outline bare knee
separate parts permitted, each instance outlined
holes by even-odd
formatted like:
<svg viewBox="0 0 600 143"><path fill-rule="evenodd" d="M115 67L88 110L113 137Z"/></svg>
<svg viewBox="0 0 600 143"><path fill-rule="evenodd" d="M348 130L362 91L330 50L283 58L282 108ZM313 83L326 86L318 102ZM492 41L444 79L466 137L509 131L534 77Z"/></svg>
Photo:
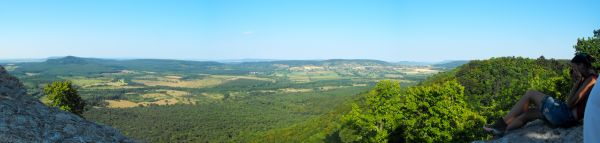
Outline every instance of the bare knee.
<svg viewBox="0 0 600 143"><path fill-rule="evenodd" d="M528 90L525 94L525 98L527 98L534 101L534 102L539 101L541 101L545 95L544 93L534 90Z"/></svg>
<svg viewBox="0 0 600 143"><path fill-rule="evenodd" d="M525 95L528 99L539 107L541 107L541 103L543 99L546 95L544 93L534 90L528 90Z"/></svg>
<svg viewBox="0 0 600 143"><path fill-rule="evenodd" d="M529 90L521 97L522 99L520 100L530 101L534 98L533 97L537 95L538 93L539 95L539 92L534 90Z"/></svg>

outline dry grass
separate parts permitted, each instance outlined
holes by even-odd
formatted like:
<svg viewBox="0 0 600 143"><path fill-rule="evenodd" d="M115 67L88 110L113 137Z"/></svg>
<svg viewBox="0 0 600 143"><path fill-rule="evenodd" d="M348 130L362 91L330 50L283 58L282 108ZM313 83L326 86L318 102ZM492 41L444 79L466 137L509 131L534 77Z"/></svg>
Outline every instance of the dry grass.
<svg viewBox="0 0 600 143"><path fill-rule="evenodd" d="M131 81L139 83L149 86L163 86L174 87L197 88L202 88L213 87L224 83L228 81L231 81L239 79L246 79L259 80L264 81L275 82L275 79L264 78L249 76L235 76L215 75L211 75L202 79L188 80L181 80L181 76L174 76L170 75L170 76L161 77L151 76L144 76L139 79L135 79Z"/></svg>
<svg viewBox="0 0 600 143"><path fill-rule="evenodd" d="M252 76L234 76L218 75L211 75L210 77L214 78L223 79L229 81L241 79L259 80L262 81L275 82L275 80L273 79L268 78L264 78Z"/></svg>
<svg viewBox="0 0 600 143"><path fill-rule="evenodd" d="M143 98L158 99L162 99L168 97L167 95L160 93L149 93L147 94L143 94L142 96Z"/></svg>
<svg viewBox="0 0 600 143"><path fill-rule="evenodd" d="M147 86L159 86L178 87L195 88L199 88L212 87L223 83L224 81L220 79L208 78L204 78L206 79L196 80L187 80L171 79L145 80L135 79L131 81L143 84Z"/></svg>
<svg viewBox="0 0 600 143"><path fill-rule="evenodd" d="M287 74L288 79L289 79L295 82L300 83L310 82L310 79L308 75L306 74L308 73L302 72L293 72L289 74Z"/></svg>
<svg viewBox="0 0 600 143"><path fill-rule="evenodd" d="M366 84L355 84L351 85L356 87L357 86L369 86Z"/></svg>
<svg viewBox="0 0 600 143"><path fill-rule="evenodd" d="M180 79L183 77L177 76L172 75L170 76L165 76L165 78L174 79Z"/></svg>
<svg viewBox="0 0 600 143"><path fill-rule="evenodd" d="M312 81L323 80L329 80L340 79L341 77L336 72L332 71L311 71L307 72L293 72L289 74L287 74L288 79L298 83L303 83Z"/></svg>
<svg viewBox="0 0 600 143"><path fill-rule="evenodd" d="M101 90L112 89L130 89L141 88L145 88L142 86L97 86L93 87L86 87L89 89L97 89Z"/></svg>
<svg viewBox="0 0 600 143"><path fill-rule="evenodd" d="M345 88L350 87L352 86L325 86L318 88L323 91L326 91L336 89Z"/></svg>
<svg viewBox="0 0 600 143"><path fill-rule="evenodd" d="M430 68L413 68L411 69L406 70L408 71L405 71L403 72L409 75L422 74L434 74L439 72L438 70L434 70Z"/></svg>
<svg viewBox="0 0 600 143"><path fill-rule="evenodd" d="M197 100L197 99L183 97L191 94L189 93L184 91L170 90L157 90L157 93L150 93L144 94L143 93L142 98L152 99L157 101L149 102L135 102L124 100L105 100L108 104L107 108L128 108L140 106L159 105L185 104L195 104ZM134 93L126 93L129 94L136 94Z"/></svg>
<svg viewBox="0 0 600 143"><path fill-rule="evenodd" d="M220 93L202 93L202 96L204 96L210 99L217 100L222 100L224 97L224 95Z"/></svg>
<svg viewBox="0 0 600 143"><path fill-rule="evenodd" d="M108 103L107 107L110 108L129 108L141 106L148 106L152 104L157 105L170 105L179 103L179 101L174 99L163 99L161 100L160 100L152 102L142 102L138 103L125 100L104 100Z"/></svg>
<svg viewBox="0 0 600 143"><path fill-rule="evenodd" d="M384 78L402 78L405 76L398 74L386 74L385 73Z"/></svg>
<svg viewBox="0 0 600 143"><path fill-rule="evenodd" d="M179 100L173 99L161 99L163 100L159 100L154 102L148 102L142 103L146 105L152 104L161 105L170 105L179 103Z"/></svg>
<svg viewBox="0 0 600 143"><path fill-rule="evenodd" d="M137 103L125 100L104 100L108 103L107 107L112 108L128 108L135 107L139 106L140 103Z"/></svg>

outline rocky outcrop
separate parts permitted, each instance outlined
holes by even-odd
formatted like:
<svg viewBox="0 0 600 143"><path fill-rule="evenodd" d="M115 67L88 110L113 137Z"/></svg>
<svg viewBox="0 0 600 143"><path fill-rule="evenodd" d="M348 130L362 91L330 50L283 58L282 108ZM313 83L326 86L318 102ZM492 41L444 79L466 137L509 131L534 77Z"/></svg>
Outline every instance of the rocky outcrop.
<svg viewBox="0 0 600 143"><path fill-rule="evenodd" d="M74 114L45 106L38 100L27 95L25 89L18 79L8 74L4 68L0 65L0 142L30 143L35 142L102 142L134 142L125 137L115 129L111 127L94 123L86 120Z"/></svg>
<svg viewBox="0 0 600 143"><path fill-rule="evenodd" d="M537 120L527 124L523 127L519 129L511 131L505 135L501 138L489 141L477 141L473 143L537 143L578 143L583 142L583 127L580 125L568 128L550 127L548 124L541 120Z"/></svg>

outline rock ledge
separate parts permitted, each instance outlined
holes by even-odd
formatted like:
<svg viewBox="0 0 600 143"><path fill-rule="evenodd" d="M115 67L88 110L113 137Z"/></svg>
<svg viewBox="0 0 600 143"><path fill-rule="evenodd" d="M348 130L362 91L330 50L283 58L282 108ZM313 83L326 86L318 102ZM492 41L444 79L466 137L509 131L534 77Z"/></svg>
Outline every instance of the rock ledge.
<svg viewBox="0 0 600 143"><path fill-rule="evenodd" d="M472 143L525 143L565 143L563 142L572 143L578 143L583 142L583 127L580 125L568 128L551 127L544 121L540 120L536 120L526 124L525 126L519 129L510 132L501 138L495 140L487 141L476 141Z"/></svg>

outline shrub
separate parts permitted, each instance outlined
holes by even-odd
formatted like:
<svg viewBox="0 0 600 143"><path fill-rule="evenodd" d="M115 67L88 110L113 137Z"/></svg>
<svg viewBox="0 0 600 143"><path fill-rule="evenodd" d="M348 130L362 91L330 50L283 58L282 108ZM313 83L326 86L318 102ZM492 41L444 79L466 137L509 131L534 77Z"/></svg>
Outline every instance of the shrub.
<svg viewBox="0 0 600 143"><path fill-rule="evenodd" d="M50 106L57 107L62 110L70 112L76 114L80 116L84 111L85 102L81 98L78 93L76 88L72 84L72 82L68 81L56 81L50 84L49 84L44 88L44 92L48 97L50 101Z"/></svg>

